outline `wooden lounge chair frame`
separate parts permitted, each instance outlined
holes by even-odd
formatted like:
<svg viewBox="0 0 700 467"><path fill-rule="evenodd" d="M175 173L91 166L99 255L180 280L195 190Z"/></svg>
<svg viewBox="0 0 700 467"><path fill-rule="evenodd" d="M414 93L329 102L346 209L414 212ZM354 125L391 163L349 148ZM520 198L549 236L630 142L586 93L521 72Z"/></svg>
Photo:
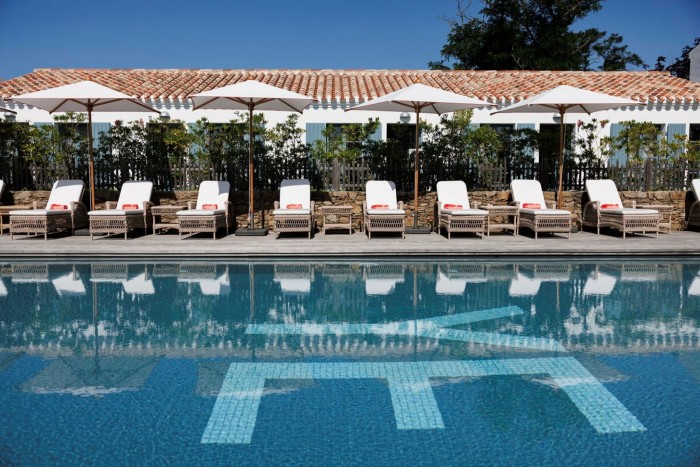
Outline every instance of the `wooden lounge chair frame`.
<svg viewBox="0 0 700 467"><path fill-rule="evenodd" d="M572 227L571 212L564 210L559 210L555 208L555 203L551 202L549 205L545 202L540 183L536 180L513 180L511 183L511 191L513 198L513 204L519 208L519 229L527 228L533 231L537 240L539 233L566 233L569 240ZM530 208L526 206L531 203L539 205L539 208Z"/></svg>
<svg viewBox="0 0 700 467"><path fill-rule="evenodd" d="M277 239L281 233L298 232L307 233L309 239L311 239L314 228L314 221L313 217L315 208L315 202L310 200L310 182L306 179L287 179L282 181L280 188L280 200L274 202L274 208L273 212L274 222L274 231ZM297 205L302 206L299 208L289 208L290 205Z"/></svg>
<svg viewBox="0 0 700 467"><path fill-rule="evenodd" d="M447 238L450 239L453 232L464 232L480 234L483 240L487 223L488 211L476 209L470 209L469 199L466 184L460 180L454 180L452 181L441 181L437 183L437 205L439 216L438 234L444 228L447 233ZM445 206L450 204L462 206L458 208L445 208Z"/></svg>
<svg viewBox="0 0 700 467"><path fill-rule="evenodd" d="M203 181L200 185L196 203L188 201L188 209L177 212L178 227L180 239L187 234L193 235L199 233L212 233L215 241L218 229L225 228L228 235L232 220L232 204L229 200L230 184L226 181ZM217 207L212 210L204 209L209 204L213 204Z"/></svg>
<svg viewBox="0 0 700 467"><path fill-rule="evenodd" d="M397 202L395 182L387 181L374 180L366 182L366 199L363 203L363 226L370 240L373 232L396 232L401 233L402 240L405 236L405 213L402 201ZM377 209L371 207L378 205L389 206L385 209Z"/></svg>
<svg viewBox="0 0 700 467"><path fill-rule="evenodd" d="M142 229L147 230L153 220L150 211L153 204L150 200L153 184L149 181L128 181L123 184L117 202L108 201L104 210L89 211L89 221L90 237L92 241L95 235L101 234L107 236L123 234L126 241L128 237L128 233L136 229ZM129 205L135 205L139 208L134 208Z"/></svg>
<svg viewBox="0 0 700 467"><path fill-rule="evenodd" d="M636 209L636 201L631 201L625 206L621 200L614 181L609 179L600 180L586 180L586 190L590 199L583 208L582 217L582 225L595 228L599 236L601 228L611 228L621 231L624 239L628 233L655 233L658 239L660 218L658 211L651 209ZM615 205L620 208L602 208L607 204Z"/></svg>
<svg viewBox="0 0 700 467"><path fill-rule="evenodd" d="M86 228L88 219L86 206L80 201L84 190L84 182L80 180L58 180L54 184L45 209L31 209L14 211L10 213L10 228L11 240L15 234L44 235L44 239L48 240L48 234L60 230L69 230L72 234L77 229ZM52 210L51 206L57 204L68 206L68 209L60 210Z"/></svg>

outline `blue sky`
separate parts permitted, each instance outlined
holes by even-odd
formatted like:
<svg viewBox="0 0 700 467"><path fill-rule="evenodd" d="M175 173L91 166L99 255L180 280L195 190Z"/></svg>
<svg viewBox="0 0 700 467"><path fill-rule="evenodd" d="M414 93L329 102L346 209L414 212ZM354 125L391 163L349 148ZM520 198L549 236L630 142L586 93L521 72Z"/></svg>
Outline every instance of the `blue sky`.
<svg viewBox="0 0 700 467"><path fill-rule="evenodd" d="M0 0L0 77L7 79L45 67L80 68L200 68L425 69L429 61L438 59L450 28L442 18L456 16L456 0L355 0L349 1L319 0L201 0L197 1L125 0L112 1L90 0ZM593 27L622 34L628 46L653 67L658 55L674 58L700 34L700 0L607 0L602 11L587 18L581 27ZM478 0L471 11L478 12Z"/></svg>

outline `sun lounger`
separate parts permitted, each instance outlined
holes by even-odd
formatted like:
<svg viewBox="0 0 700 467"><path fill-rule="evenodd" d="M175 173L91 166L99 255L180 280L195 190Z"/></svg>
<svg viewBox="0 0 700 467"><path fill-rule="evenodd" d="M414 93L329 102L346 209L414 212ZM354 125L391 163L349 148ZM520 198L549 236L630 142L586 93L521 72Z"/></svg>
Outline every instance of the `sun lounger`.
<svg viewBox="0 0 700 467"><path fill-rule="evenodd" d="M695 201L691 206L689 212L687 223L688 227L696 227L700 228L700 178L692 180L692 189L695 197Z"/></svg>
<svg viewBox="0 0 700 467"><path fill-rule="evenodd" d="M84 182L80 180L60 180L55 182L46 205L45 209L36 209L18 210L10 212L10 227L11 239L14 235L25 233L29 235L36 235L43 234L46 240L49 233L61 230L68 230L72 233L77 229L87 227L87 218L85 205L81 201L84 189Z"/></svg>
<svg viewBox="0 0 700 467"><path fill-rule="evenodd" d="M180 239L182 239L183 234L212 233L215 240L217 231L221 228L225 228L227 235L231 224L232 208L229 199L230 184L226 181L203 181L200 185L196 204L192 210L193 204L188 202L188 209L176 212L178 220Z"/></svg>
<svg viewBox="0 0 700 467"><path fill-rule="evenodd" d="M310 186L310 182L306 179L287 179L282 181L280 188L280 197L279 201L275 201L273 214L274 218L274 229L277 239L281 233L294 232L307 232L309 240L312 236L314 227L313 213L314 215L315 203L311 201Z"/></svg>
<svg viewBox="0 0 700 467"><path fill-rule="evenodd" d="M539 233L566 233L568 238L570 238L571 226L571 213L566 210L554 209L554 203L548 208L546 204L540 183L536 180L513 180L511 183L511 192L514 204L519 208L519 229L523 227L527 228L533 231L537 240Z"/></svg>
<svg viewBox="0 0 700 467"><path fill-rule="evenodd" d="M659 227L659 211L651 209L634 209L634 201L631 208L624 207L614 182L608 179L601 180L586 180L586 189L589 199L583 209L583 225L596 228L598 235L602 227L609 227L621 231L625 239L627 233L655 233L658 239Z"/></svg>
<svg viewBox="0 0 700 467"><path fill-rule="evenodd" d="M366 199L363 203L363 225L370 239L373 232L400 232L403 239L405 232L405 211L403 208L403 202L397 202L396 189L394 182L374 180L366 182Z"/></svg>
<svg viewBox="0 0 700 467"><path fill-rule="evenodd" d="M437 183L437 201L439 217L439 230L445 228L449 240L452 232L470 232L480 234L483 240L488 212L483 210L475 209L470 209L469 199L466 184L460 180L453 181L441 181Z"/></svg>
<svg viewBox="0 0 700 467"><path fill-rule="evenodd" d="M129 232L135 229L142 229L146 230L151 223L150 209L152 205L150 201L153 185L151 181L128 181L123 184L116 205L112 202L106 202L106 209L89 211L90 234L91 240L98 234L110 235L123 234L126 241Z"/></svg>

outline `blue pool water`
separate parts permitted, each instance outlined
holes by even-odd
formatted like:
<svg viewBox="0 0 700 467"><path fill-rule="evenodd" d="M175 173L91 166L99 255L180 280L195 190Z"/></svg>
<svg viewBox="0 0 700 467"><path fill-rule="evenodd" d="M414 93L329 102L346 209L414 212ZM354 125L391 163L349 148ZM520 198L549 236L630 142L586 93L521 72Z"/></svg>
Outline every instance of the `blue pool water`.
<svg viewBox="0 0 700 467"><path fill-rule="evenodd" d="M591 261L587 262L421 262L147 263L3 263L0 272L0 464L190 465L197 464L296 465L698 465L700 461L700 261Z"/></svg>

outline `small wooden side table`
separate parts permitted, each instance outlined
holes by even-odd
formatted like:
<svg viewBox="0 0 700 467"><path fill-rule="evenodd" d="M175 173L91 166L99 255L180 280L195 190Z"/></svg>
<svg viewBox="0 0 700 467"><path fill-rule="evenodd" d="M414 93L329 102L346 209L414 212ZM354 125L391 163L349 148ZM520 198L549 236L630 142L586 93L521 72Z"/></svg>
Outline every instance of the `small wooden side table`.
<svg viewBox="0 0 700 467"><path fill-rule="evenodd" d="M348 229L350 235L352 232L352 206L346 205L342 205L340 206L322 206L321 209L323 216L323 227L322 231L325 235L326 229ZM347 222L341 222L342 217L347 217Z"/></svg>
<svg viewBox="0 0 700 467"><path fill-rule="evenodd" d="M174 216L179 211L185 210L186 206L161 205L151 207L151 212L153 223L152 222L153 234L156 235L159 229L163 230L172 228L177 229L180 225L176 222L163 222L161 217L165 215L170 216Z"/></svg>
<svg viewBox="0 0 700 467"><path fill-rule="evenodd" d="M7 206L0 206L0 236L3 235L5 229L9 229L10 224L9 221L9 216L12 211L32 209L34 207L27 205L9 205Z"/></svg>
<svg viewBox="0 0 700 467"><path fill-rule="evenodd" d="M651 209L659 211L659 231L665 230L666 232L670 234L672 229L672 220L673 206L669 205L650 205L639 205L638 208L645 209Z"/></svg>
<svg viewBox="0 0 700 467"><path fill-rule="evenodd" d="M514 235L518 236L519 210L517 206L494 206L489 205L485 206L479 206L479 208L488 211L486 230L488 237L492 230L509 230L513 231Z"/></svg>

